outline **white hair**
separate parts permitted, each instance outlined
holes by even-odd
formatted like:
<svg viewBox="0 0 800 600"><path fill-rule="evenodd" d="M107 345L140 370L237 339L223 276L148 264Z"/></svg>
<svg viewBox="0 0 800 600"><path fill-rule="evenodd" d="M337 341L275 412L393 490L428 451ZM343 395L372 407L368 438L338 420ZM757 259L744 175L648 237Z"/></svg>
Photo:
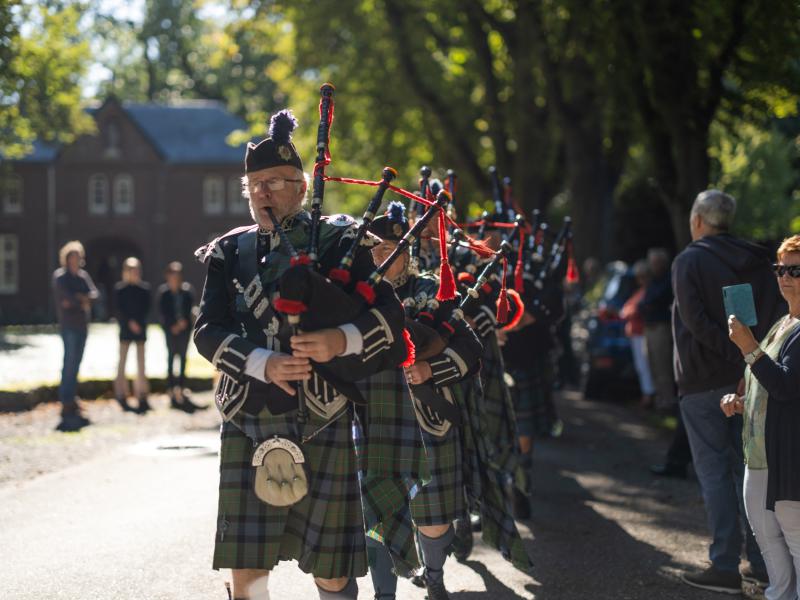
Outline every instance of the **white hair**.
<svg viewBox="0 0 800 600"><path fill-rule="evenodd" d="M702 192L697 196L691 210L691 217L699 215L707 225L721 231L725 231L729 230L732 224L736 209L736 201L734 197L719 190L715 189L710 189Z"/></svg>

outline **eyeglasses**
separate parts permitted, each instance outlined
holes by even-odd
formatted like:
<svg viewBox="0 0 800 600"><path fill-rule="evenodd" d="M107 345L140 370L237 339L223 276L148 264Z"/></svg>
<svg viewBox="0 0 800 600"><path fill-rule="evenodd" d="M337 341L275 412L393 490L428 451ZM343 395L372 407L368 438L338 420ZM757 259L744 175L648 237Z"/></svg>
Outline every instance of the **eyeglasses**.
<svg viewBox="0 0 800 600"><path fill-rule="evenodd" d="M793 278L800 278L800 265L791 265L773 264L772 267L774 272L777 277L781 277L786 274Z"/></svg>
<svg viewBox="0 0 800 600"><path fill-rule="evenodd" d="M248 187L253 191L258 191L264 184L271 191L279 191L285 189L285 182L300 183L304 181L301 179L279 178L272 178L270 179L248 180Z"/></svg>

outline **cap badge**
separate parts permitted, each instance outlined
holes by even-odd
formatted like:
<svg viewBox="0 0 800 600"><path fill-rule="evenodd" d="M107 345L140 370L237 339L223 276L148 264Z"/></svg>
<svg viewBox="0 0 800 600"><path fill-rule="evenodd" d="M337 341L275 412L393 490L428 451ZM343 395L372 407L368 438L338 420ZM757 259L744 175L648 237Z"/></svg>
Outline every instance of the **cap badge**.
<svg viewBox="0 0 800 600"><path fill-rule="evenodd" d="M277 149L278 154L283 160L287 161L291 160L292 156L291 150L288 146L284 145L280 145Z"/></svg>

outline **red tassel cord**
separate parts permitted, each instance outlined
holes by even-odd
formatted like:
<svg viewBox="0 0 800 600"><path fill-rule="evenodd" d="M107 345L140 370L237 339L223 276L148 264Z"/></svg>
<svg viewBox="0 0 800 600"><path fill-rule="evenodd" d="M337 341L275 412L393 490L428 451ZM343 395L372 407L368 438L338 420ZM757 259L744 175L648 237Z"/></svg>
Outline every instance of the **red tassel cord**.
<svg viewBox="0 0 800 600"><path fill-rule="evenodd" d="M356 282L355 291L370 305L374 304L376 298L376 294L374 288L367 283L363 281Z"/></svg>
<svg viewBox="0 0 800 600"><path fill-rule="evenodd" d="M524 233L520 227L519 236L519 245L514 273L514 289L520 294L524 293L523 266L523 255Z"/></svg>
<svg viewBox="0 0 800 600"><path fill-rule="evenodd" d="M571 284L578 283L580 279L579 273L573 254L573 243L571 239L570 239L567 244L568 264L566 276L566 281Z"/></svg>
<svg viewBox="0 0 800 600"><path fill-rule="evenodd" d="M440 267L440 283L436 298L439 301L446 301L455 299L456 288L455 279L449 263L447 248L446 216L443 209L440 209L439 216L439 247L441 260Z"/></svg>
<svg viewBox="0 0 800 600"><path fill-rule="evenodd" d="M289 315L298 315L308 310L308 307L302 301L283 298L278 297L274 302L273 306L275 310L281 313Z"/></svg>
<svg viewBox="0 0 800 600"><path fill-rule="evenodd" d="M504 256L503 261L503 268L501 289L496 304L496 319L499 324L505 324L507 321L510 308L506 284L507 264L507 260Z"/></svg>
<svg viewBox="0 0 800 600"><path fill-rule="evenodd" d="M402 367L408 367L412 366L415 362L416 355L415 352L415 347L408 329L404 329L403 334L406 350L406 359L399 365Z"/></svg>
<svg viewBox="0 0 800 600"><path fill-rule="evenodd" d="M330 270L328 277L332 280L337 281L345 285L349 283L351 279L351 274L349 270L335 268Z"/></svg>
<svg viewBox="0 0 800 600"><path fill-rule="evenodd" d="M525 307L523 300L515 290L509 289L507 292L509 298L514 305L511 320L506 325L501 328L505 331L509 331L515 328L521 320L524 313Z"/></svg>

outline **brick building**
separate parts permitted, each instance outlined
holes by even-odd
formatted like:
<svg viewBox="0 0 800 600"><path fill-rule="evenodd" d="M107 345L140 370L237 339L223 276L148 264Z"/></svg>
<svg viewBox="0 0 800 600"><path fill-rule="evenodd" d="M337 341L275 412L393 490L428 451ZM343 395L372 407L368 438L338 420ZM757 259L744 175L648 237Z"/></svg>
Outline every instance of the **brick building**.
<svg viewBox="0 0 800 600"><path fill-rule="evenodd" d="M225 142L229 133L246 127L243 121L227 112L220 103L201 101L167 105L125 103L112 98L91 112L97 123L97 134L81 137L73 143L58 149L37 143L33 153L0 172L3 182L0 194L0 323L39 322L53 319L51 273L58 265L57 251L67 240L80 239L87 251L86 267L105 300L98 303L96 316L103 318L113 311L108 294L119 279L121 262L130 255L142 259L145 279L155 286L161 283L163 268L170 260L182 261L187 279L200 291L205 270L193 258L192 251L219 233L250 222L247 202L241 195L240 177L242 173L244 146L232 147Z"/></svg>

